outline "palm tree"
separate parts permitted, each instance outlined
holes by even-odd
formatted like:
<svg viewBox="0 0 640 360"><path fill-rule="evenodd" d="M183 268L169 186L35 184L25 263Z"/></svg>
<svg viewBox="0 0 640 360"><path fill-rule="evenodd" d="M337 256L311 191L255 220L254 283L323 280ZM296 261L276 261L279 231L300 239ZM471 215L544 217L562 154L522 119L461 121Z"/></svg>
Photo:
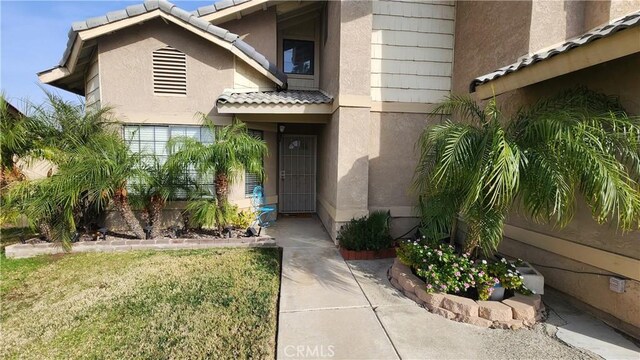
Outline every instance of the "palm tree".
<svg viewBox="0 0 640 360"><path fill-rule="evenodd" d="M267 147L264 141L250 135L247 131L246 125L240 121L234 119L231 125L217 127L203 115L203 121L214 135L214 144L203 144L195 139L183 137L172 139L169 144L171 153L170 162L194 166L200 176L208 176L213 173L216 201L219 215L227 213L228 205L228 193L229 185L236 181L241 173L245 170L262 178L264 175L263 158L267 153ZM218 223L218 226L228 225L225 223ZM222 218L217 219L221 221L228 222Z"/></svg>
<svg viewBox="0 0 640 360"><path fill-rule="evenodd" d="M430 235L451 231L458 216L468 225L466 246L468 251L479 247L487 254L496 250L502 238L502 231L507 214L516 204L536 221L551 221L562 227L570 222L575 211L577 193L581 193L598 221L612 220L622 229L628 230L640 227L640 119L627 116L615 99L584 89L575 89L541 101L529 108L523 108L511 119L505 118L493 98L483 108L468 97L452 96L438 106L437 112L457 115L461 122L447 121L425 130L419 141L420 157L414 183L423 204L423 227L433 230Z"/></svg>
<svg viewBox="0 0 640 360"><path fill-rule="evenodd" d="M28 118L12 111L11 107L2 95L0 95L0 188L6 186L10 179L18 179L22 177L21 172L16 162L17 159L25 157L34 150L34 146L33 142L34 134L30 131L32 128Z"/></svg>
<svg viewBox="0 0 640 360"><path fill-rule="evenodd" d="M148 221L151 226L150 237L155 238L160 234L161 226L160 228L162 211L165 207L168 200L177 196L179 192L188 192L190 187L189 180L186 176L186 169L175 162L162 162L157 156L150 156L143 159L142 172L142 177L134 180L132 185L133 191L132 190L133 199L139 208L148 215Z"/></svg>

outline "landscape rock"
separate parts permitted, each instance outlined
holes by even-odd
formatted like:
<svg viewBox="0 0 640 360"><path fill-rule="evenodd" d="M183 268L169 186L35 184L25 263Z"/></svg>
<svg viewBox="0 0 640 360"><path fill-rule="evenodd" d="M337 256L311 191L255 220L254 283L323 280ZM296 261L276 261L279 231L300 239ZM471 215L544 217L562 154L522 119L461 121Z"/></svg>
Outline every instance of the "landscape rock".
<svg viewBox="0 0 640 360"><path fill-rule="evenodd" d="M536 315L536 309L534 304L527 300L516 296L502 301L502 303L512 308L513 315L513 319L520 320L535 321Z"/></svg>
<svg viewBox="0 0 640 360"><path fill-rule="evenodd" d="M442 308L449 310L457 314L478 317L479 306L475 301L471 299L453 295L447 294L444 297L442 304Z"/></svg>
<svg viewBox="0 0 640 360"><path fill-rule="evenodd" d="M422 291L416 291L416 294L420 300L422 300L427 308L431 309L441 307L445 296L445 294L439 293L429 293Z"/></svg>
<svg viewBox="0 0 640 360"><path fill-rule="evenodd" d="M441 308L433 308L432 313L444 317L450 320L454 320L455 319L457 315L454 313L448 310Z"/></svg>
<svg viewBox="0 0 640 360"><path fill-rule="evenodd" d="M494 301L476 301L479 306L479 317L492 321L507 321L513 319L513 315L512 308L500 302Z"/></svg>

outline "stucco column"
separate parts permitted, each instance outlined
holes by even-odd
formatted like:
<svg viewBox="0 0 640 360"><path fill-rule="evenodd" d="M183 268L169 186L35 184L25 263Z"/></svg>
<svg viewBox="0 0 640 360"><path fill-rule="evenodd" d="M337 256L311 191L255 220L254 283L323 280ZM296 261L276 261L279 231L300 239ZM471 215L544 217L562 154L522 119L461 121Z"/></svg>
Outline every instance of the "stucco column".
<svg viewBox="0 0 640 360"><path fill-rule="evenodd" d="M337 174L335 224L336 230L352 218L368 215L369 141L371 119L370 115L371 37L372 6L370 1L341 1L340 54L338 108L331 121L337 121L338 150L337 155Z"/></svg>

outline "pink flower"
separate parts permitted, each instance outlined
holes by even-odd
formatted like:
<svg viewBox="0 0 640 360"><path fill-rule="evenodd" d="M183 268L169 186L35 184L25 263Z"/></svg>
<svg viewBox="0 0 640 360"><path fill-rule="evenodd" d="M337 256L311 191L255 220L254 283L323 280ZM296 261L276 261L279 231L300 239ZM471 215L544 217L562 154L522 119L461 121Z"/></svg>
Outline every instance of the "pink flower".
<svg viewBox="0 0 640 360"><path fill-rule="evenodd" d="M494 278L494 283L497 284L500 282L498 278Z"/></svg>
<svg viewBox="0 0 640 360"><path fill-rule="evenodd" d="M455 276L458 277L462 276L460 275L462 274L458 271L459 272L455 272Z"/></svg>
<svg viewBox="0 0 640 360"><path fill-rule="evenodd" d="M486 274L482 271L481 271L477 274L480 276L484 276Z"/></svg>
<svg viewBox="0 0 640 360"><path fill-rule="evenodd" d="M446 285L444 284L442 284L441 287L443 290L446 289Z"/></svg>
<svg viewBox="0 0 640 360"><path fill-rule="evenodd" d="M427 284L426 288L427 286L427 289L432 289L432 285L431 284Z"/></svg>
<svg viewBox="0 0 640 360"><path fill-rule="evenodd" d="M471 285L475 286L476 282L475 284L475 281L471 281Z"/></svg>
<svg viewBox="0 0 640 360"><path fill-rule="evenodd" d="M470 287L470 284L468 283L464 283L465 290L466 289Z"/></svg>

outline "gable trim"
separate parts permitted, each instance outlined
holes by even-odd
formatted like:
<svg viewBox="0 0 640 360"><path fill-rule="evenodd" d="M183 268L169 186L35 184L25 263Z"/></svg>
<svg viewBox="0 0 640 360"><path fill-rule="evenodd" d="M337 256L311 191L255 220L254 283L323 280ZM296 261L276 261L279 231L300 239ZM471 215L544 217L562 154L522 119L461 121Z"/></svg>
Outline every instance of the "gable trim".
<svg viewBox="0 0 640 360"><path fill-rule="evenodd" d="M278 71L276 66L268 61L265 57L248 44L243 41L236 35L214 25L209 24L189 13L164 0L160 0L155 8L148 11L101 24L94 27L82 26L82 22L78 25L74 24L70 32L70 40L62 60L58 66L41 72L37 74L40 80L44 83L50 84L62 79L74 73L80 51L86 42L112 32L159 17L167 21L177 25L231 52L280 87L286 88L287 82L287 77ZM183 13L188 14L188 21L177 16ZM151 7L150 2L145 2L145 6Z"/></svg>

